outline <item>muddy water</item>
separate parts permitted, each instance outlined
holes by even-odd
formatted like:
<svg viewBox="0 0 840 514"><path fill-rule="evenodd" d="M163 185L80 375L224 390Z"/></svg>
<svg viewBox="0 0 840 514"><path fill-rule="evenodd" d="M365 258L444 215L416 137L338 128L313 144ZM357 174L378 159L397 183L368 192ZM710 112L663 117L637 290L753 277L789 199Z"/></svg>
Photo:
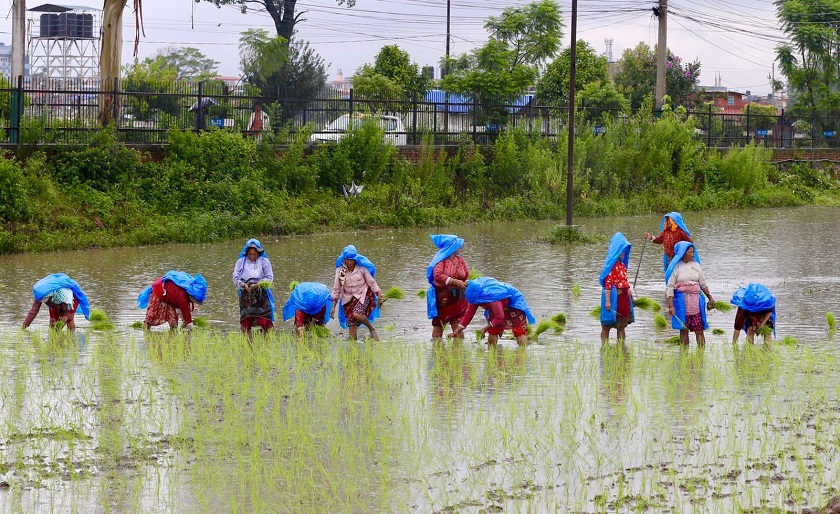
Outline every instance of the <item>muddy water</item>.
<svg viewBox="0 0 840 514"><path fill-rule="evenodd" d="M837 272L836 235L840 226L840 209L818 208L690 213L685 218L695 240L715 299L728 301L737 288L753 280L766 284L778 297L778 336L791 335L819 346L825 339L825 312L840 304L840 276ZM208 298L198 311L221 329L235 328L238 313L231 272L242 242L234 241L226 244L157 246L0 257L0 293L5 300L0 306L0 326L15 327L20 323L31 303L31 285L41 276L63 270L79 282L94 306L106 310L117 326L125 331L132 322L142 319L142 312L135 307L135 297L145 286L171 268L204 275L209 285ZM448 227L440 231L457 233L468 242L462 252L472 269L514 284L523 292L538 318L564 311L569 318L565 339L594 339L600 325L587 313L599 303L598 276L607 244L557 248L537 241L548 229L547 223L522 222ZM424 271L435 250L428 239L429 229L405 229L401 230L315 235L263 241L274 267L277 298L281 306L287 296L285 285L292 280L332 283L335 257L346 244L354 244L378 266L377 280L383 288L398 286L406 290L408 299L386 305L380 325L396 324L395 335L408 340L427 339L429 328L423 300L414 295L427 287ZM644 244L643 231L657 232L660 217L643 217L578 220L585 228L608 235L621 230L635 246L631 258L630 278L634 278ZM637 295L664 301L661 246L646 244L636 285ZM733 314L712 313L710 321L713 327L730 329ZM630 326L627 337L651 337L649 323ZM580 284L580 298L572 298L573 285ZM46 323L45 312L36 320L35 327Z"/></svg>
<svg viewBox="0 0 840 514"><path fill-rule="evenodd" d="M599 324L588 312L599 303L598 276L607 244L559 248L538 242L548 227L537 223L506 223L445 228L468 241L462 252L473 270L510 282L522 290L538 319L563 311L570 321L562 334L547 333L525 350L506 341L497 353L475 344L442 348L427 344L430 327L417 291L426 289L424 269L434 252L426 230L377 231L353 234L328 234L263 241L274 266L279 304L287 297L283 287L289 280L331 282L335 255L350 242L377 264L379 285L403 287L408 297L385 304L380 333L400 345L390 345L393 372L404 412L391 414L417 432L406 431L406 453L393 470L397 492L389 512L510 512L647 510L639 502L649 502L653 511L728 511L734 505L807 505L810 498L785 498L786 492L820 481L806 471L816 457L822 481L831 485L838 477L837 452L825 449L825 441L838 441L838 387L819 379L820 361L840 355L826 329L825 312L840 310L834 237L840 227L840 209L805 208L687 214L714 297L727 302L737 288L753 280L766 284L778 297L778 339L792 335L803 345L764 352L728 346L734 314L710 313L710 326L725 329L725 336L711 336L705 353L660 344L672 331L654 331L650 313L640 313L628 330L628 348L598 349ZM0 452L4 466L17 461L26 472L16 474L8 491L0 484L0 509L4 512L202 512L205 487L191 480L190 456L174 457L168 438L177 433L183 410L146 354L146 335L128 326L143 317L134 304L138 291L170 268L202 273L209 282L208 300L197 311L221 330L237 330L236 296L230 277L242 241L216 245L183 245L0 257L0 334L3 345ZM116 344L80 327L74 345L37 349L16 331L31 302L31 285L41 276L61 270L77 279L95 307L104 309L117 326ZM631 259L631 278L635 275L646 231L657 232L659 216L579 221L588 229L608 235L620 229L635 245ZM646 244L638 276L637 294L664 301L661 247ZM32 329L46 327L46 312L41 313ZM626 488L624 503L609 505L620 496L616 488ZM804 358L804 349L820 353L820 358ZM768 463L767 455L793 456ZM127 451L138 440L145 446ZM816 422L806 412L817 409ZM579 298L570 292L579 284Z"/></svg>

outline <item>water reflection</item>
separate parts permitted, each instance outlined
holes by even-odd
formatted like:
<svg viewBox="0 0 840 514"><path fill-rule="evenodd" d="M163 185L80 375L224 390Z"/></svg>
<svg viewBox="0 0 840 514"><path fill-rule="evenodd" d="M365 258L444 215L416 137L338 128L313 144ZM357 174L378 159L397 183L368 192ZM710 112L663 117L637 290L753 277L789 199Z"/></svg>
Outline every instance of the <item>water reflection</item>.
<svg viewBox="0 0 840 514"><path fill-rule="evenodd" d="M526 375L528 364L528 354L527 347L508 348L504 346L495 345L489 346L484 358L484 373L483 386L486 392L492 395L498 392L506 390L515 380Z"/></svg>
<svg viewBox="0 0 840 514"><path fill-rule="evenodd" d="M688 347L680 345L678 349L669 354L665 354L663 365L665 373L662 378L666 405L669 409L675 428L675 433L682 432L683 428L692 425L703 411L700 407L705 404L703 391L704 369L706 359L704 347Z"/></svg>
<svg viewBox="0 0 840 514"><path fill-rule="evenodd" d="M626 408L625 402L630 380L631 355L625 343L621 342L617 344L602 344L600 350L600 367L601 375L600 390L606 410L608 419L613 417Z"/></svg>
<svg viewBox="0 0 840 514"><path fill-rule="evenodd" d="M434 404L441 416L450 417L461 408L467 391L476 380L474 367L470 353L463 342L457 341L445 342L441 340L436 340L429 354L429 382L431 387Z"/></svg>

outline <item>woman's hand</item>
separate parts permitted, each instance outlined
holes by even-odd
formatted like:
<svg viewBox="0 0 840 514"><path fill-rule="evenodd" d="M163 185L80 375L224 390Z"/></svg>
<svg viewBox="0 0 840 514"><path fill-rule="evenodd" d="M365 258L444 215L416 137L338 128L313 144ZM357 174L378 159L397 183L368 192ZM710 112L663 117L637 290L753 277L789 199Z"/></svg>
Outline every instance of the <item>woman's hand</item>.
<svg viewBox="0 0 840 514"><path fill-rule="evenodd" d="M458 337L459 335L463 333L465 327L459 324L455 329L453 329L452 333L448 334L447 337L449 339Z"/></svg>
<svg viewBox="0 0 840 514"><path fill-rule="evenodd" d="M330 318L334 318L335 316L336 309L336 305L334 302L330 312Z"/></svg>
<svg viewBox="0 0 840 514"><path fill-rule="evenodd" d="M611 307L611 303L609 299L606 299L605 302L605 307L606 311L612 311Z"/></svg>
<svg viewBox="0 0 840 514"><path fill-rule="evenodd" d="M644 237L648 240L653 241L655 238L651 233L647 232L645 232Z"/></svg>
<svg viewBox="0 0 840 514"><path fill-rule="evenodd" d="M675 314L675 309L673 303L670 303L669 301L668 307L668 311L670 316L674 316Z"/></svg>
<svg viewBox="0 0 840 514"><path fill-rule="evenodd" d="M464 290L466 289L466 282L458 279L451 279L450 283L449 285L455 289Z"/></svg>
<svg viewBox="0 0 840 514"><path fill-rule="evenodd" d="M715 301L714 300L712 297L708 296L707 309L708 310L713 310Z"/></svg>

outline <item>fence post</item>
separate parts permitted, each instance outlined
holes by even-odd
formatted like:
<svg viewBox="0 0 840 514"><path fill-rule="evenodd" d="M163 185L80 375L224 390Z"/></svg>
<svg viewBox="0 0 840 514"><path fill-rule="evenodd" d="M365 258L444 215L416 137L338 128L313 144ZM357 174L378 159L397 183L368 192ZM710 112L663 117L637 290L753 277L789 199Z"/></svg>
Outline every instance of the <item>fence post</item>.
<svg viewBox="0 0 840 514"><path fill-rule="evenodd" d="M10 109L10 143L16 144L20 144L20 126L22 114L23 98L23 76L19 75L17 78L17 82L15 90L12 93Z"/></svg>
<svg viewBox="0 0 840 514"><path fill-rule="evenodd" d="M708 106L708 113L707 136L707 148L711 148L712 144L713 121L712 110L712 106L711 102Z"/></svg>
<svg viewBox="0 0 840 514"><path fill-rule="evenodd" d="M196 105L197 106L194 127L196 131L206 128L206 121L204 117L202 102L203 98L203 81L198 82L198 97Z"/></svg>
<svg viewBox="0 0 840 514"><path fill-rule="evenodd" d="M746 121L747 143L748 145L752 141L751 132L751 123L750 104L747 104Z"/></svg>
<svg viewBox="0 0 840 514"><path fill-rule="evenodd" d="M352 125L352 123L354 112L354 90L352 87L349 92L349 110L350 118L348 121L348 127Z"/></svg>
<svg viewBox="0 0 840 514"><path fill-rule="evenodd" d="M478 106L477 95L473 94L473 114L472 118L473 131L472 129L473 135L473 143L477 145L477 128Z"/></svg>
<svg viewBox="0 0 840 514"><path fill-rule="evenodd" d="M418 110L417 95L416 92L413 96L413 111L412 128L413 132L412 137L412 144L417 146L417 122Z"/></svg>
<svg viewBox="0 0 840 514"><path fill-rule="evenodd" d="M815 127L816 123L815 122L816 118L815 113L815 109L812 108L811 125L811 149L815 148Z"/></svg>
<svg viewBox="0 0 840 514"><path fill-rule="evenodd" d="M781 131L781 138L780 145L783 149L785 146L785 135L786 131L785 120L785 110L786 109L782 108L779 120L779 124Z"/></svg>
<svg viewBox="0 0 840 514"><path fill-rule="evenodd" d="M114 76L113 93L112 91L113 99L113 117L115 130L118 130L119 126L119 78Z"/></svg>

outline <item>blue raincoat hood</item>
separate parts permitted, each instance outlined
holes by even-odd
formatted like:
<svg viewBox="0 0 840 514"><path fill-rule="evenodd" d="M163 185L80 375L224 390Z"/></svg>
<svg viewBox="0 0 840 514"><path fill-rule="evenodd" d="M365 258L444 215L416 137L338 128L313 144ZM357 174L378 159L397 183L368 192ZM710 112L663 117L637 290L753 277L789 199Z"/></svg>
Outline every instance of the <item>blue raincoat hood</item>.
<svg viewBox="0 0 840 514"><path fill-rule="evenodd" d="M680 263L684 255L689 247L694 248L694 261L700 263L699 253L695 245L685 241L680 241L674 246L675 254L667 268L665 274L665 281L667 283L676 266Z"/></svg>
<svg viewBox="0 0 840 514"><path fill-rule="evenodd" d="M88 298L82 290L77 282L64 273L56 273L47 276L39 280L33 287L33 294L36 300L40 302L46 296L58 289L63 288L69 289L73 292L75 300L78 300L78 306L86 319L89 319L90 313L90 307Z"/></svg>
<svg viewBox="0 0 840 514"><path fill-rule="evenodd" d="M324 323L328 323L330 319L329 314L332 308L332 304L331 291L326 285L315 282L304 282L297 285L290 295L290 296L282 310L283 320L286 321L294 317L296 310L300 310L310 315L318 314L323 309L325 309Z"/></svg>
<svg viewBox="0 0 840 514"><path fill-rule="evenodd" d="M456 253L464 244L464 240L454 235L446 235L441 234L430 236L433 243L439 250L433 258L430 264L427 268L426 274L427 280L430 285L427 291L426 297L427 303L427 313L428 319L433 319L438 316L438 310L436 300L435 288L433 282L433 274L434 268L437 264Z"/></svg>
<svg viewBox="0 0 840 514"><path fill-rule="evenodd" d="M185 272L179 271L171 270L162 277L162 281L171 281L183 289L193 298L199 303L203 303L206 298L207 283L203 276L199 274L193 276ZM142 309L147 308L152 290L151 286L147 286L140 294L137 299L137 306Z"/></svg>
<svg viewBox="0 0 840 514"><path fill-rule="evenodd" d="M670 212L664 215L661 221L660 226L660 231L665 230L665 222L667 218L671 218L674 223L691 238L691 234L684 222L682 216L679 212L673 211L675 212Z"/></svg>
<svg viewBox="0 0 840 514"><path fill-rule="evenodd" d="M623 252L624 254L622 261L626 267L629 267L629 261L632 245L620 231L612 236L608 248L605 261L601 271L599 280L603 289L605 279L609 274Z"/></svg>
<svg viewBox="0 0 840 514"><path fill-rule="evenodd" d="M751 283L737 290L733 295L730 303L749 312L764 312L772 309L771 319L774 325L773 329L775 334L775 327L776 313L775 311L776 301L775 297L766 286L758 283Z"/></svg>
<svg viewBox="0 0 840 514"><path fill-rule="evenodd" d="M465 293L465 297L468 302L472 304L485 304L506 299L510 299L509 306L523 311L526 315L529 323L535 323L536 321L528 306L522 293L515 287L507 283L501 282L494 278L490 277L480 277L469 281ZM485 309L485 317L488 313Z"/></svg>
<svg viewBox="0 0 840 514"><path fill-rule="evenodd" d="M239 255L239 259L245 256L247 252L248 248L253 247L259 252L260 257L268 257L268 256L261 244L259 240L255 238L250 238L245 244Z"/></svg>
<svg viewBox="0 0 840 514"><path fill-rule="evenodd" d="M372 277L375 277L376 271L375 265L366 257L358 253L354 245L348 245L343 249L341 254L336 258L336 268L341 267L345 259L352 259L356 261L356 265L366 268L370 273ZM338 311L340 327L347 328L347 319L339 297L339 307ZM378 305L378 296L374 294L374 301L377 302L377 305L368 318L371 322L378 318L380 314L380 309Z"/></svg>

